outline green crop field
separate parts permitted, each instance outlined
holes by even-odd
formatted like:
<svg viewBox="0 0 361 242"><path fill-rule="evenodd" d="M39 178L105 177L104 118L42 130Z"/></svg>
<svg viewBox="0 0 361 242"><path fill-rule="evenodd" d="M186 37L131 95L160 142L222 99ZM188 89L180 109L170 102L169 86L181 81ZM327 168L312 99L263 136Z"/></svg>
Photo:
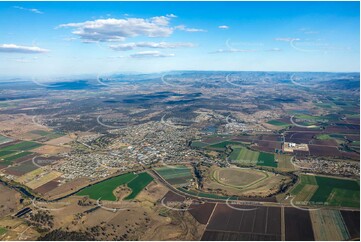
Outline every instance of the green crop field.
<svg viewBox="0 0 361 242"><path fill-rule="evenodd" d="M139 174L138 175L138 176L127 184L127 185L132 191L133 192L126 197L125 196L124 200L128 200L133 199L151 182L153 181L153 177L151 177L148 173L144 172Z"/></svg>
<svg viewBox="0 0 361 242"><path fill-rule="evenodd" d="M259 156L258 157L257 165L262 166L277 167L278 164L275 161L275 155L270 153L260 152Z"/></svg>
<svg viewBox="0 0 361 242"><path fill-rule="evenodd" d="M114 177L109 179L98 183L87 187L78 192L77 195L84 196L89 196L89 198L96 200L100 198L103 200L116 201L116 197L113 193L114 190L121 185L122 185L126 184L132 180L137 177L137 175L133 173L129 173Z"/></svg>
<svg viewBox="0 0 361 242"><path fill-rule="evenodd" d="M208 144L203 142L197 141L192 141L191 146L191 147L196 148L202 148L208 145Z"/></svg>
<svg viewBox="0 0 361 242"><path fill-rule="evenodd" d="M24 157L28 155L33 154L32 152L22 152L18 153L14 155L8 156L3 159L5 161L11 162L11 161Z"/></svg>
<svg viewBox="0 0 361 242"><path fill-rule="evenodd" d="M16 153L16 151L0 151L0 158L4 158L14 153Z"/></svg>
<svg viewBox="0 0 361 242"><path fill-rule="evenodd" d="M276 126L285 127L292 125L278 120L271 120L266 123Z"/></svg>
<svg viewBox="0 0 361 242"><path fill-rule="evenodd" d="M0 135L0 144L6 143L11 141L13 140L4 136Z"/></svg>
<svg viewBox="0 0 361 242"><path fill-rule="evenodd" d="M12 164L12 160L13 161L20 158L24 157L28 155L33 154L32 152L21 152L13 155L9 155L5 157L1 160L4 160L0 162L1 165L8 166Z"/></svg>
<svg viewBox="0 0 361 242"><path fill-rule="evenodd" d="M224 150L228 147L226 146L233 145L242 145L242 143L241 142L231 141L222 141L222 142L210 145L205 148L219 150Z"/></svg>
<svg viewBox="0 0 361 242"><path fill-rule="evenodd" d="M0 153L2 151L21 151L33 149L41 146L42 145L34 142L28 141L23 141L16 144L14 144L4 147L0 149Z"/></svg>
<svg viewBox="0 0 361 242"><path fill-rule="evenodd" d="M342 179L321 176L305 175L300 176L301 181L291 192L292 195L296 196L308 197L310 202L321 204L334 206L349 207L359 207L360 205L359 196L360 198L360 188L359 181L354 180ZM302 194L304 193L308 193L307 186L315 186L318 188L316 190L311 192L313 194Z"/></svg>
<svg viewBox="0 0 361 242"><path fill-rule="evenodd" d="M259 152L250 150L242 147L243 148L234 148L231 154L230 155L230 160L237 162L241 164L256 164L258 160Z"/></svg>
<svg viewBox="0 0 361 242"><path fill-rule="evenodd" d="M113 192L119 186L127 184L127 186L133 191L128 196L123 199L127 200L134 199L153 179L148 173L144 172L139 174L129 173L125 174L115 177L109 179L87 187L78 192L77 195L82 196L89 196L89 198L96 200L100 198L101 200L116 201L117 199Z"/></svg>
<svg viewBox="0 0 361 242"><path fill-rule="evenodd" d="M155 171L172 185L180 185L187 184L191 178L192 180L193 176L191 172L190 168L189 168L185 166L171 166L167 167L156 168Z"/></svg>

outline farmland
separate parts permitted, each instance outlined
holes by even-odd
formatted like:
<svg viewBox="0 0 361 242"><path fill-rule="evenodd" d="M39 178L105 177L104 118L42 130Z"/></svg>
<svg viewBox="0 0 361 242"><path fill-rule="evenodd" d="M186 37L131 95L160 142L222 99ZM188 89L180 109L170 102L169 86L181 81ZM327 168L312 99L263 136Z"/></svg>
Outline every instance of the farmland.
<svg viewBox="0 0 361 242"><path fill-rule="evenodd" d="M354 180L341 179L321 176L305 175L301 175L300 179L301 179L300 183L291 191L291 194L295 196L297 201L307 202L311 204L320 204L333 206L354 207L360 207L359 199L360 193L360 189L359 182Z"/></svg>
<svg viewBox="0 0 361 242"><path fill-rule="evenodd" d="M21 142L7 146L0 148L0 152L5 151L21 151L30 150L41 146L42 145L34 142L28 141L21 141Z"/></svg>
<svg viewBox="0 0 361 242"><path fill-rule="evenodd" d="M340 211L338 210L315 210L310 212L310 216L314 233L315 240L322 241L332 241L330 240L343 241L350 239L347 229L345 225Z"/></svg>
<svg viewBox="0 0 361 242"><path fill-rule="evenodd" d="M127 200L134 199L152 180L153 182L153 179L148 173L144 172L145 173L140 173L136 178L130 181L127 185L132 191L128 196L123 199Z"/></svg>
<svg viewBox="0 0 361 242"><path fill-rule="evenodd" d="M257 207L236 205L232 205L233 209L225 204L217 204L204 234L203 235L202 240L274 240L281 240L281 213L280 208L272 207Z"/></svg>
<svg viewBox="0 0 361 242"><path fill-rule="evenodd" d="M277 162L276 164L274 154L263 152L253 151L249 149L242 147L232 147L233 149L232 153L230 155L229 159L232 161L237 163L241 165L254 165L272 167L277 167Z"/></svg>
<svg viewBox="0 0 361 242"><path fill-rule="evenodd" d="M271 120L266 123L276 126L282 127L286 127L290 126L290 124L277 120Z"/></svg>
<svg viewBox="0 0 361 242"><path fill-rule="evenodd" d="M13 140L9 138L4 136L0 135L0 144L3 144L11 141Z"/></svg>
<svg viewBox="0 0 361 242"><path fill-rule="evenodd" d="M154 170L168 182L173 185L180 186L187 185L192 178L193 180L193 176L191 172L190 168L189 168L185 166L169 166L165 167L157 168Z"/></svg>
<svg viewBox="0 0 361 242"><path fill-rule="evenodd" d="M82 196L87 196L92 199L96 200L100 198L103 200L116 201L117 199L113 192L116 188L122 185L126 184L132 180L137 177L137 175L132 173L128 173L115 177L114 177L87 187L78 192L77 195Z"/></svg>
<svg viewBox="0 0 361 242"><path fill-rule="evenodd" d="M258 162L259 152L253 151L246 148L240 147L242 148L234 148L231 154L230 155L230 160L241 164L255 164Z"/></svg>
<svg viewBox="0 0 361 242"><path fill-rule="evenodd" d="M127 200L134 199L153 179L148 173L144 172L139 174L129 173L117 176L95 184L87 187L78 192L77 195L82 196L87 196L92 199L97 200L97 199L113 201L117 201L117 197L114 194L114 190L118 187L122 185L127 185L131 189L131 193L123 199Z"/></svg>

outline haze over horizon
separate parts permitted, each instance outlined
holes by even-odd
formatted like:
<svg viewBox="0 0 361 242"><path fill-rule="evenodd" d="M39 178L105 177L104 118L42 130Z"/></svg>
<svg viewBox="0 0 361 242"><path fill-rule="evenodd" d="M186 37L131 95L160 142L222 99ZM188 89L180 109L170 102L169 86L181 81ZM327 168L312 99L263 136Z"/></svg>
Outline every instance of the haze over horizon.
<svg viewBox="0 0 361 242"><path fill-rule="evenodd" d="M3 64L0 69L3 76L59 76L84 75L108 73L152 73L181 70L220 71L288 71L333 72L359 72L360 61L359 36L359 2L213 2L89 2L1 2L0 7L0 59Z"/></svg>

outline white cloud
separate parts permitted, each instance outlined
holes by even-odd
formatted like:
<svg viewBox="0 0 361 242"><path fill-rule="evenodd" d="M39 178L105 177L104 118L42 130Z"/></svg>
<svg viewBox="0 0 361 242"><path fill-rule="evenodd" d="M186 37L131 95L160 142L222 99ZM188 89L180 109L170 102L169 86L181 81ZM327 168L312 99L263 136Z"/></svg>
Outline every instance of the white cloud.
<svg viewBox="0 0 361 242"><path fill-rule="evenodd" d="M182 42L158 42L160 43L154 42L139 42L137 43L127 43L114 45L110 45L109 47L114 50L120 51L124 51L131 50L138 48L150 48L167 49L171 49L183 47L192 47L196 46L192 43Z"/></svg>
<svg viewBox="0 0 361 242"><path fill-rule="evenodd" d="M217 27L220 29L229 29L229 26L223 25Z"/></svg>
<svg viewBox="0 0 361 242"><path fill-rule="evenodd" d="M26 8L19 6L14 6L14 8L22 10L27 11L38 14L43 14L43 12L35 8Z"/></svg>
<svg viewBox="0 0 361 242"><path fill-rule="evenodd" d="M13 44L3 44L1 45L0 46L0 52L13 53L17 53L34 54L45 53L49 52L49 50L41 48L34 46L21 46Z"/></svg>
<svg viewBox="0 0 361 242"><path fill-rule="evenodd" d="M59 25L58 27L71 27L76 29L72 33L79 36L86 42L95 42L102 41L100 42L113 41L123 41L129 37L143 36L150 37L166 37L172 34L173 30L169 25L170 17L163 16L159 16L148 19L138 18L114 19L115 18L104 19L100 19L92 21L88 21L79 23L71 23Z"/></svg>
<svg viewBox="0 0 361 242"><path fill-rule="evenodd" d="M173 14L167 14L166 17L172 18L176 18L179 17Z"/></svg>
<svg viewBox="0 0 361 242"><path fill-rule="evenodd" d="M278 48L272 48L270 49L265 50L268 51L275 52L282 51L282 49Z"/></svg>
<svg viewBox="0 0 361 242"><path fill-rule="evenodd" d="M191 32L207 32L207 30L195 28L188 28L184 25L179 25L174 28L182 31Z"/></svg>
<svg viewBox="0 0 361 242"><path fill-rule="evenodd" d="M172 54L167 54L161 53L158 51L141 51L143 52L138 52L134 54L131 54L130 57L135 58L144 58L161 57L172 57L176 55Z"/></svg>
<svg viewBox="0 0 361 242"><path fill-rule="evenodd" d="M301 40L297 38L275 38L276 41L280 41L289 42L297 40Z"/></svg>
<svg viewBox="0 0 361 242"><path fill-rule="evenodd" d="M219 49L216 51L210 52L211 54L220 53L233 53L248 52L254 52L257 50L245 49Z"/></svg>
<svg viewBox="0 0 361 242"><path fill-rule="evenodd" d="M317 34L320 32L316 31L312 30L313 29L306 28L303 28L299 29L299 31L305 34Z"/></svg>

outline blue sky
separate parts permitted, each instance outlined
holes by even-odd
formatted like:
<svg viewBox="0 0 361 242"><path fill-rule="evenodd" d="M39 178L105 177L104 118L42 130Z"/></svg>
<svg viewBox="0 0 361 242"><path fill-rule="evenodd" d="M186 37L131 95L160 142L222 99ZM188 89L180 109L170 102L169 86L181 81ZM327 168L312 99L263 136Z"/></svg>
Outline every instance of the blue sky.
<svg viewBox="0 0 361 242"><path fill-rule="evenodd" d="M156 72L174 70L228 70L251 71L338 71L342 72L359 71L360 62L359 37L359 2L353 2L61 2L0 2L0 74L7 76L41 76L95 74L130 72Z"/></svg>

